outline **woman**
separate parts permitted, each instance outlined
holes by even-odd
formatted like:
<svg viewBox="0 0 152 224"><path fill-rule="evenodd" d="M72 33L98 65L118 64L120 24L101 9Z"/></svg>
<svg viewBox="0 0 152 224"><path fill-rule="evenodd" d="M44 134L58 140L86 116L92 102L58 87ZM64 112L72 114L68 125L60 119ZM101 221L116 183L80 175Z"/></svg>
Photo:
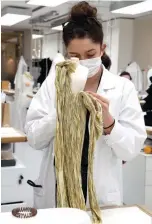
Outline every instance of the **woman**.
<svg viewBox="0 0 152 224"><path fill-rule="evenodd" d="M135 89L132 83L126 79L122 79L118 76L112 74L101 64L101 58L105 50L105 46L103 43L103 31L102 26L97 19L97 9L92 7L86 2L81 2L73 7L71 11L69 21L64 25L63 32L63 38L67 51L69 57L79 57L80 63L89 69L88 79L84 90L93 95L100 103L103 109L103 116L104 134L97 142L94 157L94 181L96 189L97 198L100 205L115 204L119 205L122 204L121 186L122 160L129 161L139 154L144 142L146 135L143 117ZM55 90L54 79L49 75L34 98L29 109L27 116L26 131L29 143L32 147L38 150L45 148L44 152L44 156L39 177L34 186L35 200L35 208L47 208L55 206L55 178L54 159L53 142L55 134L56 121L55 98ZM88 149L88 124L86 128L85 136L82 159L82 168L81 172L82 178L82 187L85 199L87 199L87 169L88 163L87 159Z"/></svg>
<svg viewBox="0 0 152 224"><path fill-rule="evenodd" d="M124 71L119 75L122 77L129 79L131 82L132 78L131 75L129 75L131 74L125 71Z"/></svg>

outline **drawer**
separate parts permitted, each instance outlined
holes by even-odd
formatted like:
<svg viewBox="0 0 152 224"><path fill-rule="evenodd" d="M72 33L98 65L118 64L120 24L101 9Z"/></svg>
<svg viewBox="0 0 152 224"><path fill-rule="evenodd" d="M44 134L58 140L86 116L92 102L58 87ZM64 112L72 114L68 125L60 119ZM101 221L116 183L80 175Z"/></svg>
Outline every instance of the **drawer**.
<svg viewBox="0 0 152 224"><path fill-rule="evenodd" d="M23 202L25 202L27 198L26 191L27 193L27 185L21 185L17 186L2 186L1 189L1 202L2 204L5 203Z"/></svg>
<svg viewBox="0 0 152 224"><path fill-rule="evenodd" d="M27 206L26 203L15 203L17 204L13 204L3 205L1 207L1 212L10 212L14 209L20 207L26 207Z"/></svg>
<svg viewBox="0 0 152 224"><path fill-rule="evenodd" d="M152 171L152 156L150 156L146 158L146 171Z"/></svg>
<svg viewBox="0 0 152 224"><path fill-rule="evenodd" d="M8 167L1 167L1 186L18 186L20 184L24 184L25 180L26 182L25 176L26 172L26 168L17 158L16 166Z"/></svg>
<svg viewBox="0 0 152 224"><path fill-rule="evenodd" d="M146 186L152 186L152 171L146 171Z"/></svg>
<svg viewBox="0 0 152 224"><path fill-rule="evenodd" d="M150 210L152 210L152 186L146 186L145 189L145 206Z"/></svg>

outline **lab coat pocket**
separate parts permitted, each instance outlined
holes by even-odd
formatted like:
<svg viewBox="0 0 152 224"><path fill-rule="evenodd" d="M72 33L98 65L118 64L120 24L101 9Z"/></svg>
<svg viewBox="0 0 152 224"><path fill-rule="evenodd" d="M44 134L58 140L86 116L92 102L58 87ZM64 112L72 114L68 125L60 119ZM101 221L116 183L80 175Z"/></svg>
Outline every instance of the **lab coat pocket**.
<svg viewBox="0 0 152 224"><path fill-rule="evenodd" d="M34 188L33 186L34 201L34 206L36 209L40 209L44 208L45 204L44 197L44 191L43 186L41 186L40 182L39 181L35 181L35 185L36 185ZM36 187L39 186L40 186L42 187Z"/></svg>

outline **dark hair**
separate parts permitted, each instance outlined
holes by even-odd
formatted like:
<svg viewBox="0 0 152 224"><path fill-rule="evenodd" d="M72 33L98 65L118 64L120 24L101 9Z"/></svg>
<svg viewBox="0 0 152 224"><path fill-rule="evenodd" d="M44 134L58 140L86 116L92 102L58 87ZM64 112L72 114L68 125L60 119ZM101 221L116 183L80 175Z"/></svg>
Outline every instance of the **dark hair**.
<svg viewBox="0 0 152 224"><path fill-rule="evenodd" d="M68 22L63 25L63 40L65 44L65 46L68 46L69 42L75 38L83 38L87 37L91 39L92 39L93 42L102 44L103 42L103 31L102 24L98 21L97 16L97 8L95 7L90 6L88 2L82 1L84 2L81 2L72 7L69 18Z"/></svg>
<svg viewBox="0 0 152 224"><path fill-rule="evenodd" d="M110 57L104 52L103 56L101 57L102 63L108 71L109 70L110 70L112 63Z"/></svg>
<svg viewBox="0 0 152 224"><path fill-rule="evenodd" d="M130 80L132 80L132 78L129 72L125 71L123 71L120 75L121 77L126 76L126 75L130 77Z"/></svg>

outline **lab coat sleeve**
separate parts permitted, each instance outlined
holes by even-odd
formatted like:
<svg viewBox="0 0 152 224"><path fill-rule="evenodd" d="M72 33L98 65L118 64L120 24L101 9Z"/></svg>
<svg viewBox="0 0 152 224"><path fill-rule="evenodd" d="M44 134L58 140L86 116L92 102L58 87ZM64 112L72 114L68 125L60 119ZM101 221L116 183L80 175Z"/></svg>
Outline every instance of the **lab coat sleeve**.
<svg viewBox="0 0 152 224"><path fill-rule="evenodd" d="M51 84L51 81L49 76L43 83L40 89L32 101L28 111L27 114L25 129L27 136L28 141L32 148L37 149L43 149L47 147L54 136L55 135L56 119L56 111L54 105L54 88L55 90L54 84Z"/></svg>
<svg viewBox="0 0 152 224"><path fill-rule="evenodd" d="M119 115L119 120L115 122L115 125L110 135L106 136L106 142L111 148L114 152L117 157L125 161L128 161L132 159L137 156L142 148L147 135L146 136L146 132L143 115L136 91L134 85L128 80L126 80L126 82L124 86L124 90L122 98L120 114Z"/></svg>

